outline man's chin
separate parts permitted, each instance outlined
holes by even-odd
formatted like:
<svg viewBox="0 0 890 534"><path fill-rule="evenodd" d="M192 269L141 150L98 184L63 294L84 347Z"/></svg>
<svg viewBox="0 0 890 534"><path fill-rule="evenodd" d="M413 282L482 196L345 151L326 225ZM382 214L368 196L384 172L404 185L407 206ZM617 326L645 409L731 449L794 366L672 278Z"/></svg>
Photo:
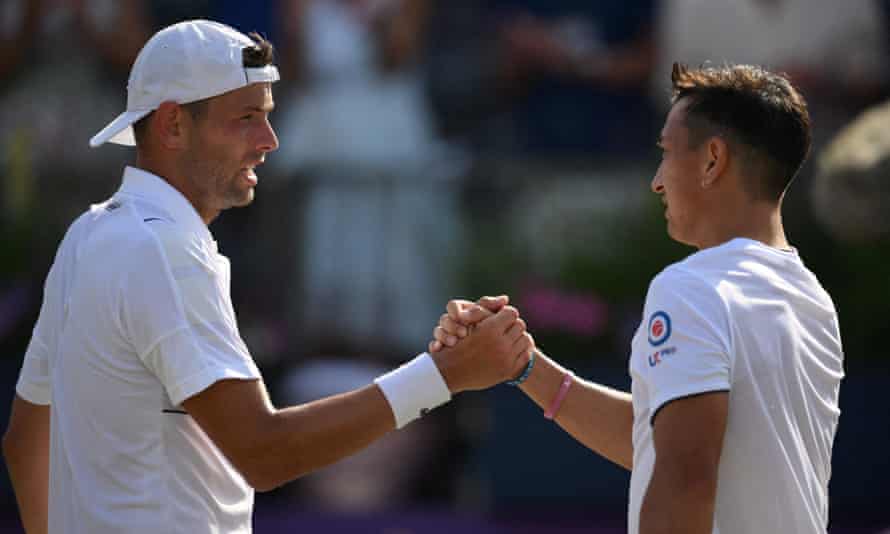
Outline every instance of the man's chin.
<svg viewBox="0 0 890 534"><path fill-rule="evenodd" d="M254 201L255 195L255 190L251 187L248 191L244 196L241 203L237 207L242 207L246 206L250 204Z"/></svg>
<svg viewBox="0 0 890 534"><path fill-rule="evenodd" d="M242 191L237 195L233 195L230 199L230 207L245 207L249 205L253 202L255 195L254 188L250 187L247 191Z"/></svg>

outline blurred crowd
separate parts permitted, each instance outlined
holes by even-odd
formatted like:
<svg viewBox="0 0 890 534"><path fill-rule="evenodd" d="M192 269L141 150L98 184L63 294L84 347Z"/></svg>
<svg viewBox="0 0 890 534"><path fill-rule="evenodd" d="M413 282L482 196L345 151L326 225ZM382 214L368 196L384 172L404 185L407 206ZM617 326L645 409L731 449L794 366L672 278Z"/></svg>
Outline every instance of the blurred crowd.
<svg viewBox="0 0 890 534"><path fill-rule="evenodd" d="M653 148L669 104L670 64L754 63L787 73L808 99L815 130L815 151L785 201L789 235L838 301L849 359L865 361L882 342L890 284L884 266L890 258L890 108L883 104L890 96L890 0L865 0L187 0L0 0L0 278L0 331L9 393L40 303L41 285L67 224L90 203L104 200L118 188L122 166L135 159L132 148L88 149L87 139L125 108L128 70L141 46L157 29L186 18L209 18L264 35L276 45L282 80L274 88L277 108L272 117L281 145L261 170L255 205L223 214L211 228L233 265L233 296L243 334L279 402L303 402L370 382L382 370L422 350L447 298L508 291L524 311L537 340L587 372L620 374L649 279L663 266L690 251L669 243L648 185L657 164ZM278 498L338 509L365 510L416 503L488 503L511 491L499 488L489 449L517 436L495 419L501 396L458 402L350 460L279 492ZM583 487L578 488L623 502L625 488Z"/></svg>

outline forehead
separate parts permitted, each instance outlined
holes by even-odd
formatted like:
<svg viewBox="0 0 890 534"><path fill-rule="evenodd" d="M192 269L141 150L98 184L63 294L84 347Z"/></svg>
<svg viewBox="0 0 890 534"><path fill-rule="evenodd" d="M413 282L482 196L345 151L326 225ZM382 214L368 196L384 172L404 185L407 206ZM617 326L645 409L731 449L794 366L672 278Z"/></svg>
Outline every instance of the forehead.
<svg viewBox="0 0 890 534"><path fill-rule="evenodd" d="M663 141L686 139L688 135L688 130L686 124L686 112L689 102L687 98L683 98L676 102L670 110L667 117L663 128L661 132L661 137Z"/></svg>
<svg viewBox="0 0 890 534"><path fill-rule="evenodd" d="M247 109L254 109L258 108L269 112L274 104L272 94L271 83L265 82L263 83L255 83L223 94L211 99L211 110L224 112L229 111L235 112Z"/></svg>

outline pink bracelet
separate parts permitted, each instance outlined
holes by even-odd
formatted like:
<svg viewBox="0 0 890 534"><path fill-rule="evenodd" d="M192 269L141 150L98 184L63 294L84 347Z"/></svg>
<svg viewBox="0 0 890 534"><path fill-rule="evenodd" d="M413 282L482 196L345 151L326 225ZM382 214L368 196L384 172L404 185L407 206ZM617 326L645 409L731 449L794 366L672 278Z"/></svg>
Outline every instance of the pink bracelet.
<svg viewBox="0 0 890 534"><path fill-rule="evenodd" d="M561 406L573 382L574 374L570 371L565 373L561 385L548 410L544 413L544 417L549 420L553 419Z"/></svg>

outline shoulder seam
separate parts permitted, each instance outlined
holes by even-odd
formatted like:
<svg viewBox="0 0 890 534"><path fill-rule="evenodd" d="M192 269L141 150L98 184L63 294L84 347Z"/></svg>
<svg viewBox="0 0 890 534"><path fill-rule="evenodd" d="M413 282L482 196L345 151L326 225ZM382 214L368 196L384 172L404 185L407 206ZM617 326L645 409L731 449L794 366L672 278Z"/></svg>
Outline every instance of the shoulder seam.
<svg viewBox="0 0 890 534"><path fill-rule="evenodd" d="M717 289L710 286L702 275L682 264L685 262L678 262L668 266L654 278L659 278L669 271L674 274L686 277L693 280L703 288L705 288L716 297L719 302L728 326L727 337L728 348L730 360L734 363L734 337L733 333L735 324L734 319L729 309L727 301ZM732 367L730 367L730 373L732 373ZM652 280L654 285L655 279Z"/></svg>

